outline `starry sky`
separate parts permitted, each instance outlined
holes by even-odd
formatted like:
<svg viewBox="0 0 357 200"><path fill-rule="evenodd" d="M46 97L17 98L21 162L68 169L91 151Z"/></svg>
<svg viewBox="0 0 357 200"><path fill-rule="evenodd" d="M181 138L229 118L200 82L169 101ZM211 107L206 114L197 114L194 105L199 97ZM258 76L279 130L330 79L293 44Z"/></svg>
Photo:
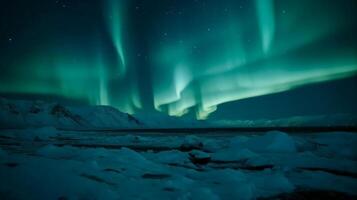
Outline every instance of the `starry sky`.
<svg viewBox="0 0 357 200"><path fill-rule="evenodd" d="M53 100L73 104L110 105L130 114L160 112L173 116L180 116L195 119L243 119L280 118L301 115L356 114L357 90L357 1L353 0L209 0L50 0L5 0L0 5L0 96L12 98Z"/></svg>

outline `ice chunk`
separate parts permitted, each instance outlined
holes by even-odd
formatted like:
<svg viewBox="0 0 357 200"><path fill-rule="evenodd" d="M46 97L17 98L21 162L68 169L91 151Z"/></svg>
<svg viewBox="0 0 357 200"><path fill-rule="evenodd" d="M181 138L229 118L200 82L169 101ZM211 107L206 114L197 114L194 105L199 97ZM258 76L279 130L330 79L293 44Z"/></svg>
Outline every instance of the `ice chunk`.
<svg viewBox="0 0 357 200"><path fill-rule="evenodd" d="M240 161L252 158L257 156L257 154L256 154L251 151L247 149L229 148L230 149L225 149L212 154L212 160L221 161L228 161L226 162L233 161Z"/></svg>
<svg viewBox="0 0 357 200"><path fill-rule="evenodd" d="M233 137L230 141L230 146L237 147L241 146L241 145L249 140L249 137L243 136L237 136Z"/></svg>
<svg viewBox="0 0 357 200"><path fill-rule="evenodd" d="M137 152L128 148L121 148L120 150L115 152L115 157L114 161L111 165L126 165L128 168L128 172L132 173L133 175L137 175L141 173L162 173L166 171L164 167L145 158L144 156Z"/></svg>
<svg viewBox="0 0 357 200"><path fill-rule="evenodd" d="M246 175L242 172L236 170L228 169L223 170L217 170L208 172L203 174L201 178L204 182L210 183L214 185L213 190L217 194L224 199L238 199L247 200L255 198L255 186L248 179Z"/></svg>
<svg viewBox="0 0 357 200"><path fill-rule="evenodd" d="M38 149L37 154L43 156L59 159L69 159L69 158L77 160L85 161L91 159L95 159L99 157L108 157L113 156L113 153L103 148L85 149L70 146L66 146L60 147L52 145L48 145Z"/></svg>
<svg viewBox="0 0 357 200"><path fill-rule="evenodd" d="M207 164L211 159L211 158L210 154L206 153L202 151L197 150L193 150L188 154L190 155L190 159L193 163L198 164Z"/></svg>
<svg viewBox="0 0 357 200"><path fill-rule="evenodd" d="M292 192L295 188L295 187L281 172L277 172L269 170L268 170L255 174L253 174L250 176L256 187L257 191L258 194L259 192L259 196L265 196L263 197L273 196L281 193L285 193Z"/></svg>
<svg viewBox="0 0 357 200"><path fill-rule="evenodd" d="M60 147L52 145L48 145L41 148L37 151L37 154L43 156L54 158L69 158L74 156L78 153L79 149L77 148L72 147L68 146Z"/></svg>
<svg viewBox="0 0 357 200"><path fill-rule="evenodd" d="M201 199L208 200L218 200L220 199L218 195L212 192L212 190L208 188L203 187L199 187L197 188L191 189L190 191L186 192L181 196L177 199L184 200L197 200Z"/></svg>
<svg viewBox="0 0 357 200"><path fill-rule="evenodd" d="M166 181L163 183L164 187L165 188L173 190L184 191L189 190L194 183L194 181L186 177L180 176L175 176L175 177L171 179Z"/></svg>
<svg viewBox="0 0 357 200"><path fill-rule="evenodd" d="M181 146L181 149L184 150L201 149L203 147L203 143L201 138L198 137L193 135L190 135L185 137Z"/></svg>
<svg viewBox="0 0 357 200"><path fill-rule="evenodd" d="M203 142L203 147L202 149L209 152L215 152L224 148L225 148L226 144L224 141L215 139L205 139Z"/></svg>
<svg viewBox="0 0 357 200"><path fill-rule="evenodd" d="M157 162L167 164L185 164L190 163L189 159L188 154L177 150L172 150L170 151L162 151L158 153L147 155L150 158L156 161Z"/></svg>
<svg viewBox="0 0 357 200"><path fill-rule="evenodd" d="M356 178L345 176L338 176L330 173L319 171L304 171L300 172L297 172L289 174L289 178L297 185L295 186L309 188L319 190L328 190L341 192L356 196L357 194L356 188L357 182Z"/></svg>
<svg viewBox="0 0 357 200"><path fill-rule="evenodd" d="M293 138L291 137L287 134L283 132L277 131L271 131L264 134L266 135L253 137L246 142L243 146L253 151L254 152L261 152L280 153L292 153L296 152L296 146Z"/></svg>

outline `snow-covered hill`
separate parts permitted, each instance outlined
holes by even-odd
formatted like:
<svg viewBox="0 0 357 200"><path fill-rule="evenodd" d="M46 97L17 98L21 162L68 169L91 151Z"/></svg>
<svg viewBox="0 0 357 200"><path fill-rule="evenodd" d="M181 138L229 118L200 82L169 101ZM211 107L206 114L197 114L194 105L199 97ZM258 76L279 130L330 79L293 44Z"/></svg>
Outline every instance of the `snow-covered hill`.
<svg viewBox="0 0 357 200"><path fill-rule="evenodd" d="M134 114L134 117L138 119L143 122L144 122L146 128L193 128L208 127L212 124L208 121L199 120L191 119L183 117L170 116L165 113L157 112L152 112L150 113L142 113Z"/></svg>
<svg viewBox="0 0 357 200"><path fill-rule="evenodd" d="M210 125L216 127L326 127L343 126L347 126L349 127L357 125L357 116L348 114L338 114L334 115L328 115L306 116L297 116L286 118L276 119L270 120L272 119L250 120L222 120L210 121Z"/></svg>
<svg viewBox="0 0 357 200"><path fill-rule="evenodd" d="M92 128L136 128L142 126L142 123L134 117L128 114L119 111L112 107L108 106L67 106L56 103L48 103L41 101L10 100L1 98L0 97L0 128L13 128L36 127L41 127L50 126L58 128L88 129Z"/></svg>
<svg viewBox="0 0 357 200"><path fill-rule="evenodd" d="M239 127L309 127L316 126L320 127L347 126L357 126L357 116L353 115L308 116L302 116L279 119L272 120L268 119L256 120L216 120L210 119L203 121L199 121L182 117L172 117L160 112L140 113L132 116L126 113L121 112L114 108L109 106L68 106L57 103L51 103L40 101L12 100L0 98L0 128L20 128L43 127L51 126L56 128L75 129L81 130L86 129L94 130L97 129L122 129L145 128L208 128L212 127L216 128Z"/></svg>

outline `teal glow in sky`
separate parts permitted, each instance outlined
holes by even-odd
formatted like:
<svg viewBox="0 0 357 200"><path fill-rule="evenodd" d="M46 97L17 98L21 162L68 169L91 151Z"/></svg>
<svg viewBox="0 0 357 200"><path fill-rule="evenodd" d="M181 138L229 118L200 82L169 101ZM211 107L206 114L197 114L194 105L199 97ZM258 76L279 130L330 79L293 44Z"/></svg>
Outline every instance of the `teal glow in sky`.
<svg viewBox="0 0 357 200"><path fill-rule="evenodd" d="M125 56L123 44L123 33L125 29L122 24L125 13L124 14L125 8L125 1L123 0L108 0L107 9L103 11L108 14L107 18L108 21L108 25L112 41L114 46L115 46L115 50L119 60L118 65L119 71L119 75L125 75L126 69L125 60Z"/></svg>
<svg viewBox="0 0 357 200"><path fill-rule="evenodd" d="M1 56L0 93L39 95L53 95L81 101L94 105L111 105L124 112L134 113L152 109L174 116L181 116L194 112L197 119L205 119L220 108L220 104L287 91L304 86L357 76L356 24L356 1L262 0L249 1L241 0L226 0L222 1L202 0L163 1L159 3L153 1L135 0L112 0L88 2L73 0L30 4L23 0L16 0L5 5L1 13ZM31 17L26 16L26 10L31 13ZM44 8L51 12L40 12Z"/></svg>

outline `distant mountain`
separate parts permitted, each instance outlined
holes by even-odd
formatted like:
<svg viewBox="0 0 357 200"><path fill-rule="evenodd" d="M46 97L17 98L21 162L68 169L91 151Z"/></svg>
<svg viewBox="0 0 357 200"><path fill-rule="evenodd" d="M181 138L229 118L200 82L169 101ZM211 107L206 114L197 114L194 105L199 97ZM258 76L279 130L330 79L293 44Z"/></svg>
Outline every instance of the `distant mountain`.
<svg viewBox="0 0 357 200"><path fill-rule="evenodd" d="M357 116L348 114L338 114L334 115L329 115L307 116L297 116L286 118L270 120L271 119L251 120L222 120L210 121L210 125L216 127L326 127L347 126L345 127L357 126Z"/></svg>
<svg viewBox="0 0 357 200"><path fill-rule="evenodd" d="M187 119L178 117L172 117L162 113L144 113L133 115L121 112L114 108L109 106L68 106L57 103L51 103L40 101L18 100L11 100L0 98L0 128L15 128L44 127L49 126L57 128L84 130L85 129L91 130L108 129L138 129L142 128L146 129L151 128L157 129L164 128L221 128L241 127L246 128L253 127L314 127L357 126L357 116L351 115L307 116L301 116L272 120L268 119L256 120L213 120L199 121L191 119Z"/></svg>
<svg viewBox="0 0 357 200"><path fill-rule="evenodd" d="M210 125L211 124L207 121L200 120L190 119L183 117L170 116L165 113L162 113L157 111L155 112L134 114L134 116L145 124L145 128L193 128L206 127Z"/></svg>
<svg viewBox="0 0 357 200"><path fill-rule="evenodd" d="M9 100L0 97L0 128L14 128L37 127L52 126L58 128L83 129L95 129L118 128L138 128L144 124L134 117L126 113L123 113L110 106L67 106L57 103L48 103L41 101L10 100Z"/></svg>

